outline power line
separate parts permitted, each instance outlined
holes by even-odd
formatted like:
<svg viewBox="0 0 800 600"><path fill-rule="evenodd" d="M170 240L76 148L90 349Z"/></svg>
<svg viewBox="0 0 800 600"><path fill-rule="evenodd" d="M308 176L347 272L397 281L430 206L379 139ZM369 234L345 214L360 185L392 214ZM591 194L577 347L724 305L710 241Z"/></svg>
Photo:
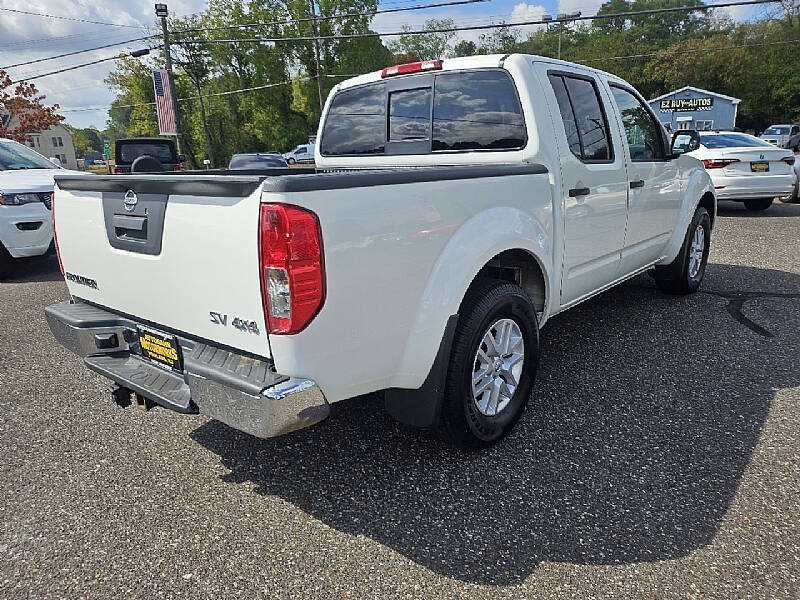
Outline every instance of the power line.
<svg viewBox="0 0 800 600"><path fill-rule="evenodd" d="M375 32L321 36L305 36L274 38L252 38L230 39L186 40L176 41L175 44L225 44L248 43L268 43L325 40L338 40L371 37L393 37L405 35L421 35L433 33L455 33L455 32L549 24L563 22L570 22L579 20L588 21L603 19L622 18L676 12L689 12L702 11L725 7L759 5L779 2L782 0L742 0L711 5L663 8L599 15L572 17L546 20L542 19L510 23L505 23L469 26L460 26L433 28L429 29L388 32Z"/></svg>
<svg viewBox="0 0 800 600"><path fill-rule="evenodd" d="M280 21L266 22L258 22L207 28L196 28L170 31L171 34L181 34L202 31L214 31L245 28L252 27L265 27L277 25L286 25L312 21L324 21L345 18L371 16L382 14L446 7L488 2L492 0L451 0L451 1L429 4L395 8L383 9L359 13L358 12L346 13L325 16L321 15L314 17L305 17Z"/></svg>
<svg viewBox="0 0 800 600"><path fill-rule="evenodd" d="M313 79L312 77L300 77L293 80L240 89L208 94L196 95L177 99L180 102L204 98L224 96L240 93L259 90L266 89L283 85L288 85L298 81L307 81ZM108 107L88 107L86 108L63 109L58 112L88 112L93 111L108 110ZM132 104L115 106L114 108L134 108L144 106L156 105L156 102L142 102ZM356 75L326 75L330 77L352 77Z"/></svg>
<svg viewBox="0 0 800 600"><path fill-rule="evenodd" d="M39 13L3 7L0 7L0 11L16 13L31 16L35 16L54 19L65 20L100 25L131 28L144 28L145 26L141 24L135 25L96 21L79 18L60 15L55 15L43 13Z"/></svg>
<svg viewBox="0 0 800 600"><path fill-rule="evenodd" d="M33 64L56 59L94 51L113 47L117 46L151 39L159 36L154 35L144 37L136 38L95 47L61 54L33 60L0 67L3 70L16 67Z"/></svg>
<svg viewBox="0 0 800 600"><path fill-rule="evenodd" d="M129 52L128 54L121 54L71 66L48 72L22 78L11 83L29 82L33 80L82 68L98 64L109 61L132 56Z"/></svg>

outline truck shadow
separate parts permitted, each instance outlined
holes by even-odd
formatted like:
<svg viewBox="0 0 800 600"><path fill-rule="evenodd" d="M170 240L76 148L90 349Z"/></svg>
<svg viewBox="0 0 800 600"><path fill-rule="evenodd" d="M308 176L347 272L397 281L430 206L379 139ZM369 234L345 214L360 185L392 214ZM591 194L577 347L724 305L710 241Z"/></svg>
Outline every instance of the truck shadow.
<svg viewBox="0 0 800 600"><path fill-rule="evenodd" d="M58 281L63 281L64 278L61 274L57 257L53 255L47 256L19 259L15 260L12 264L11 272L8 276L0 280L0 284L5 283L53 282Z"/></svg>
<svg viewBox="0 0 800 600"><path fill-rule="evenodd" d="M366 536L437 573L468 582L506 586L526 579L542 560L600 565L677 559L711 542L731 504L761 432L776 389L800 385L799 356L800 275L727 265L710 265L705 293L678 298L660 294L647 277L639 277L553 319L542 333L542 361L532 403L511 437L482 454L454 451L430 435L400 426L384 414L379 397L369 396L334 405L331 419L314 428L272 440L258 440L212 420L191 433L193 438L216 454L230 471L222 480L232 483L252 482L259 494L278 496L343 534ZM764 336L732 318L726 308L732 295L749 295L740 309L773 337Z"/></svg>
<svg viewBox="0 0 800 600"><path fill-rule="evenodd" d="M787 217L795 217L800 216L800 204L784 203L778 201L774 201L771 207L764 211L750 211L746 209L743 203L730 201L720 201L718 205L718 212L719 216L728 217L778 218Z"/></svg>

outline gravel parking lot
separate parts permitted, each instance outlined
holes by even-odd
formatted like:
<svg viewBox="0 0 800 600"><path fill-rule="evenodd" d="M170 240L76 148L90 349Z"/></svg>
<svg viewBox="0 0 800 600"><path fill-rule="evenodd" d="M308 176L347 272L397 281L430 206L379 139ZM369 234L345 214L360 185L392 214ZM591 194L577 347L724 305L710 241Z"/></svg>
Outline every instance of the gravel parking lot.
<svg viewBox="0 0 800 600"><path fill-rule="evenodd" d="M42 314L45 306L67 297L55 259L26 262L18 276L0 287L0 597L7 597L454 597L799 597L800 585L800 205L777 204L761 215L727 204L720 213L709 268L700 294L679 298L664 296L645 275L553 319L543 331L543 356L534 401L513 434L492 450L476 454L456 452L429 436L393 423L374 396L335 405L330 419L314 428L272 440L258 440L200 416L188 417L161 410L120 409L108 398L106 383L53 341Z"/></svg>

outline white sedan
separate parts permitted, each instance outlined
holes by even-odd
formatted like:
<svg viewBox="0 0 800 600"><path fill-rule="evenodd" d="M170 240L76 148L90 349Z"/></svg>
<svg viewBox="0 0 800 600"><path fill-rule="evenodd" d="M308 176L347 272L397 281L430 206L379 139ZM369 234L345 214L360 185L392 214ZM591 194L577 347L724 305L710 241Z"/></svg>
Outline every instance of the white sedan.
<svg viewBox="0 0 800 600"><path fill-rule="evenodd" d="M753 136L744 133L720 131L698 131L689 130L676 132L673 138L673 152L686 153L701 160L712 179L718 200L743 201L748 210L760 211L768 209L775 198L791 196L796 182L796 177L793 168L795 158L791 150L778 148Z"/></svg>

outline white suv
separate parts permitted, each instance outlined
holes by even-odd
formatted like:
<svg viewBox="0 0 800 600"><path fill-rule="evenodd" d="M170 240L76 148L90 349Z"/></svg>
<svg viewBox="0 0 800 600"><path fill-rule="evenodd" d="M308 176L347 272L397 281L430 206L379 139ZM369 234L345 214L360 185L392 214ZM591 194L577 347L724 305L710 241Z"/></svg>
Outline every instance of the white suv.
<svg viewBox="0 0 800 600"><path fill-rule="evenodd" d="M0 138L0 278L7 275L15 259L42 255L52 250L53 238L51 212L55 173L64 171L33 150L12 140Z"/></svg>

